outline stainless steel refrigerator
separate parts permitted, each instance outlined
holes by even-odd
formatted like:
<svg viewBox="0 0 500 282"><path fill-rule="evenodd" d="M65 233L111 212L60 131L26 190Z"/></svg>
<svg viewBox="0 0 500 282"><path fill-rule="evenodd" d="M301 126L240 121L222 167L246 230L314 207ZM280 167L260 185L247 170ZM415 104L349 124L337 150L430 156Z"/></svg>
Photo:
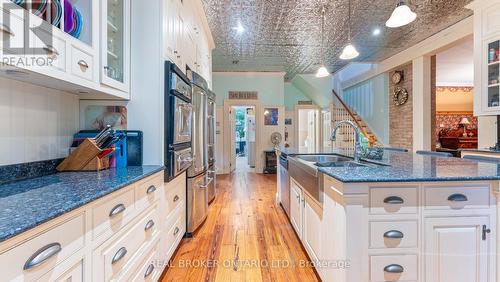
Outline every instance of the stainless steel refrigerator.
<svg viewBox="0 0 500 282"><path fill-rule="evenodd" d="M210 181L208 187L208 197L209 203L215 199L216 195L216 165L215 154L216 118L215 116L216 112L216 94L208 90L207 121L208 139L207 143L208 149L207 151L208 155L208 177Z"/></svg>
<svg viewBox="0 0 500 282"><path fill-rule="evenodd" d="M201 76L194 72L188 72L188 76L191 78L192 94L192 104L193 108L192 117L192 141L193 165L187 171L187 236L191 236L203 223L207 217L208 209L208 190L211 180L207 175L208 165L207 111L208 98L207 83Z"/></svg>

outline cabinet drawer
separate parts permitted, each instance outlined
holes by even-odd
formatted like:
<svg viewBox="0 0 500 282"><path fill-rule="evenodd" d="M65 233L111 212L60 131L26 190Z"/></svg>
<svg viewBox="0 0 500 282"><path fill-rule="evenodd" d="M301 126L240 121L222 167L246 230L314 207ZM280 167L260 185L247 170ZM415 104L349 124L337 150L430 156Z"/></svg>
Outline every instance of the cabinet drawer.
<svg viewBox="0 0 500 282"><path fill-rule="evenodd" d="M92 209L93 231L93 238L95 238L107 231L111 231L111 234L118 231L129 222L131 221L135 214L134 199L134 189L128 189L128 190L116 196L108 197L97 206Z"/></svg>
<svg viewBox="0 0 500 282"><path fill-rule="evenodd" d="M163 175L159 174L148 178L136 184L135 193L136 204L136 208L138 211L142 211L146 209L153 204L160 198L160 194L162 190L163 186Z"/></svg>
<svg viewBox="0 0 500 282"><path fill-rule="evenodd" d="M390 256L370 256L370 281L374 282L397 281L418 281L418 262L417 255L392 255Z"/></svg>
<svg viewBox="0 0 500 282"><path fill-rule="evenodd" d="M104 264L101 269L104 269L103 276L104 274L103 280L107 281L121 277L123 273L128 271L142 254L142 250L151 244L151 243L159 232L158 225L158 212L155 205L155 207L149 211L134 225L118 238L112 239L110 245L104 248L100 253L101 258L99 262Z"/></svg>
<svg viewBox="0 0 500 282"><path fill-rule="evenodd" d="M418 230L416 221L395 221L393 222L370 222L370 242L369 244L370 248L415 248L418 244Z"/></svg>
<svg viewBox="0 0 500 282"><path fill-rule="evenodd" d="M76 47L72 45L71 51L72 49L71 62L71 68L72 74L87 80L92 81L94 80L94 73L93 69L94 63L94 59L92 55L87 53Z"/></svg>
<svg viewBox="0 0 500 282"><path fill-rule="evenodd" d="M370 188L370 214L413 214L417 212L418 197L417 186L404 186L402 187L392 187L388 188L382 187L374 187Z"/></svg>
<svg viewBox="0 0 500 282"><path fill-rule="evenodd" d="M174 252L178 244L184 235L186 226L186 219L185 210L178 208L172 216L172 220L173 224L169 224L167 223L166 227L165 242L166 246L167 254L170 255ZM165 261L168 261L168 257Z"/></svg>
<svg viewBox="0 0 500 282"><path fill-rule="evenodd" d="M434 210L449 210L490 208L490 190L489 186L479 186L453 187L426 186L424 189L425 209Z"/></svg>
<svg viewBox="0 0 500 282"><path fill-rule="evenodd" d="M152 245L154 245L150 252L147 254L145 258L141 263L135 274L131 277L133 277L130 281L138 282L139 281L157 281L158 277L161 273L162 269L157 262L157 256L158 252L157 251L160 247L159 241L158 241Z"/></svg>
<svg viewBox="0 0 500 282"><path fill-rule="evenodd" d="M38 49L43 50L43 56L47 61L47 65L36 66L39 68L51 68L62 71L66 71L66 57L67 53L66 48L66 41L60 37L56 36L57 33L54 29L51 33L43 29L38 29L37 33L32 35L32 44Z"/></svg>
<svg viewBox="0 0 500 282"><path fill-rule="evenodd" d="M24 14L20 11L13 11L9 12L0 10L0 47L4 54L9 54L24 55L26 49L24 35Z"/></svg>
<svg viewBox="0 0 500 282"><path fill-rule="evenodd" d="M84 239L85 229L84 215L79 215L55 227L0 255L0 272L3 281L22 280L27 281L31 281L35 280L75 253L83 247L85 243Z"/></svg>
<svg viewBox="0 0 500 282"><path fill-rule="evenodd" d="M58 274L57 271L53 271L55 270L49 272L39 279L39 281L44 281L67 282L83 282L84 275L83 274L83 260L79 260L76 264L72 265L69 269L63 272L63 274Z"/></svg>
<svg viewBox="0 0 500 282"><path fill-rule="evenodd" d="M185 174L182 174L169 183L165 184L165 190L166 212L167 216L179 206L181 202L186 202L186 179Z"/></svg>

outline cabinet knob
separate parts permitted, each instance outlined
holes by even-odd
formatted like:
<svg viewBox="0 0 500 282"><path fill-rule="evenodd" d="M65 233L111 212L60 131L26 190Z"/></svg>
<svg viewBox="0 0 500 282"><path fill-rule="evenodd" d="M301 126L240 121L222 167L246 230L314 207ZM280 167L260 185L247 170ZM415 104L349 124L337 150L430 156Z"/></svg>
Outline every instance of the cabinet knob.
<svg viewBox="0 0 500 282"><path fill-rule="evenodd" d="M176 202L180 199L178 195L175 195L173 199L173 202Z"/></svg>
<svg viewBox="0 0 500 282"><path fill-rule="evenodd" d="M89 66L87 62L83 60L80 60L76 63L82 67L87 69L88 67L89 69Z"/></svg>
<svg viewBox="0 0 500 282"><path fill-rule="evenodd" d="M109 214L109 218L110 216L111 218L117 216L119 214L120 214L126 210L126 209L125 205L120 203L121 204L119 204L112 208Z"/></svg>
<svg viewBox="0 0 500 282"><path fill-rule="evenodd" d="M401 231L395 230L392 230L385 232L383 236L386 238L391 239L401 239L405 236L404 235Z"/></svg>
<svg viewBox="0 0 500 282"><path fill-rule="evenodd" d="M10 27L4 24L0 24L0 31L13 37L15 36L15 34L10 28Z"/></svg>
<svg viewBox="0 0 500 282"><path fill-rule="evenodd" d="M155 223L153 220L149 220L146 224L144 230L147 231L154 227Z"/></svg>
<svg viewBox="0 0 500 282"><path fill-rule="evenodd" d="M52 243L43 247L34 253L26 262L23 268L24 270L28 270L36 267L42 264L49 259L59 253L62 249L61 244L59 243Z"/></svg>
<svg viewBox="0 0 500 282"><path fill-rule="evenodd" d="M400 265L396 264L392 264L385 267L384 268L384 272L391 273L402 273L404 272L404 268Z"/></svg>
<svg viewBox="0 0 500 282"><path fill-rule="evenodd" d="M145 274L144 273L144 278L146 278L152 274L154 270L154 268L155 268L153 264L150 264L147 268Z"/></svg>
<svg viewBox="0 0 500 282"><path fill-rule="evenodd" d="M397 196L390 196L386 198L385 198L383 202L387 204L403 204L404 202L404 201L401 197Z"/></svg>
<svg viewBox="0 0 500 282"><path fill-rule="evenodd" d="M180 230L178 227L176 227L173 233L174 236L176 236Z"/></svg>
<svg viewBox="0 0 500 282"><path fill-rule="evenodd" d="M155 192L157 188L153 185L151 185L147 190L147 194L150 194Z"/></svg>
<svg viewBox="0 0 500 282"><path fill-rule="evenodd" d="M468 199L466 195L460 194L456 193L458 194L453 194L448 197L448 201L455 202L463 202L468 201Z"/></svg>
<svg viewBox="0 0 500 282"><path fill-rule="evenodd" d="M112 259L111 263L114 264L121 260L127 253L127 249L125 247L121 247L115 254Z"/></svg>
<svg viewBox="0 0 500 282"><path fill-rule="evenodd" d="M43 46L43 50L44 50L50 55L54 56L58 56L59 54L59 53L53 46L49 45L48 45L44 47Z"/></svg>

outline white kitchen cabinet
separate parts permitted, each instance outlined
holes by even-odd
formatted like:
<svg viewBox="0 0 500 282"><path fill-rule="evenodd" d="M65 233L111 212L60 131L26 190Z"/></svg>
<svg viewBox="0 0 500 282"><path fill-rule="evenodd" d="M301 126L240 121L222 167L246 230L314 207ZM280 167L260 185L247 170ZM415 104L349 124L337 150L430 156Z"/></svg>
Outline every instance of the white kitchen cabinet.
<svg viewBox="0 0 500 282"><path fill-rule="evenodd" d="M474 115L496 115L500 114L500 18L500 0L477 0L467 6L474 11L474 71L475 75L474 82Z"/></svg>
<svg viewBox="0 0 500 282"><path fill-rule="evenodd" d="M303 219L303 238L302 238L304 246L310 257L314 262L317 262L321 256L322 243L321 240L322 215L323 211L321 206L314 200L308 195L304 192Z"/></svg>
<svg viewBox="0 0 500 282"><path fill-rule="evenodd" d="M128 91L130 76L130 0L106 0L101 2L101 82L106 85L124 91Z"/></svg>
<svg viewBox="0 0 500 282"><path fill-rule="evenodd" d="M296 182L291 179L290 186L291 186L290 193L291 193L290 198L290 219L291 223L297 234L301 240L303 236L302 230L303 224L303 206L302 202L303 198L303 194L302 190L296 183Z"/></svg>
<svg viewBox="0 0 500 282"><path fill-rule="evenodd" d="M489 247L491 243L491 239L490 222L488 217L458 217L454 218L425 218L425 281L430 282L452 282L491 281L488 272L490 265L490 258Z"/></svg>

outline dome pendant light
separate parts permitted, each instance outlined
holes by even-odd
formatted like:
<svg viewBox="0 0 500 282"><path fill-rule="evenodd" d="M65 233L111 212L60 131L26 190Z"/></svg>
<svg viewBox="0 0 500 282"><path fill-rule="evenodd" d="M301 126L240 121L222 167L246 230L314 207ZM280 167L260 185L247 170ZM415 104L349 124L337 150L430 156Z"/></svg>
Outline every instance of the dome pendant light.
<svg viewBox="0 0 500 282"><path fill-rule="evenodd" d="M329 76L330 74L326 67L325 68L324 59L324 52L323 48L324 38L324 22L326 9L323 5L321 12L322 13L321 32L321 51L322 61L322 65L318 70L316 74L317 79L318 78L321 78Z"/></svg>
<svg viewBox="0 0 500 282"><path fill-rule="evenodd" d="M345 60L350 60L355 58L359 56L359 53L351 42L351 1L349 0L348 11L348 38L348 45L345 46L340 56L340 59Z"/></svg>
<svg viewBox="0 0 500 282"><path fill-rule="evenodd" d="M405 3L404 0L399 0L399 1L395 9L392 13L390 18L387 20L386 25L387 27L394 28L400 27L408 24L412 22L416 19L417 15L417 14L412 11L411 10Z"/></svg>

